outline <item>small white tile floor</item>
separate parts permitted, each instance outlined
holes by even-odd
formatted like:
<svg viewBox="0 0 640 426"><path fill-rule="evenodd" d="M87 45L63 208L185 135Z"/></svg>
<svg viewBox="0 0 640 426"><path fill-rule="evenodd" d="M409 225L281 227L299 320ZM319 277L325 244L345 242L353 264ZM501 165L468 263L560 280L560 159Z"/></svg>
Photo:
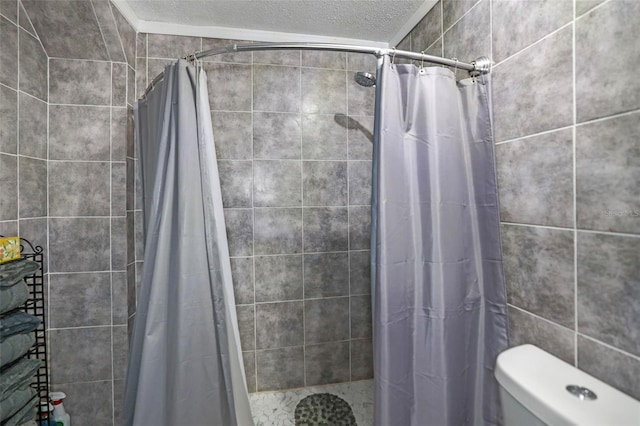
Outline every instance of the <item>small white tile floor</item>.
<svg viewBox="0 0 640 426"><path fill-rule="evenodd" d="M309 387L283 391L262 392L250 394L250 400L255 426L295 426L294 414L297 404L305 397L314 393L330 393L338 396L348 402L352 409L358 426L372 426L374 401L373 390L373 379L355 382Z"/></svg>

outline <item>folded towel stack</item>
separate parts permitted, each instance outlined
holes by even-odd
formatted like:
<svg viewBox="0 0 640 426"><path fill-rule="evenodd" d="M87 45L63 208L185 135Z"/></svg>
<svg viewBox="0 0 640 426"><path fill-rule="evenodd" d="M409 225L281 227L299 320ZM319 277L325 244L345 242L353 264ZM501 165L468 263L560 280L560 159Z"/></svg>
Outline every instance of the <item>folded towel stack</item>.
<svg viewBox="0 0 640 426"><path fill-rule="evenodd" d="M27 359L24 355L28 352L35 342L34 332L42 322L39 318L17 309L24 304L30 298L29 288L23 278L33 275L41 265L28 259L0 264L0 415L0 422L3 426L12 425L18 425L34 418L39 400L36 390L31 387L32 380L42 363L40 359Z"/></svg>

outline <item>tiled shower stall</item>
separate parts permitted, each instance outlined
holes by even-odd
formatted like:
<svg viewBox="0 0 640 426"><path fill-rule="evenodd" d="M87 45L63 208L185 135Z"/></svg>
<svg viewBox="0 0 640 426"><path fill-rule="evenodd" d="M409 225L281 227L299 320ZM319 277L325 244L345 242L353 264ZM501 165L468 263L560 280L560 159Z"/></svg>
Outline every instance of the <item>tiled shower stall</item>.
<svg viewBox="0 0 640 426"><path fill-rule="evenodd" d="M469 61L482 54L493 57L493 103L503 245L512 344L533 343L640 399L640 314L640 218L619 213L639 209L640 153L639 149L640 81L635 77L640 21L640 3L629 0L525 1L503 0L440 0L397 47ZM137 34L108 0L0 0L0 234L18 233L46 247L52 386L65 391L75 424L118 425L127 355L127 333L135 316L136 288L142 267L141 209L137 157L133 142L132 103L171 59L229 42L208 38ZM339 53L301 52L253 52L207 58L214 135L219 161L245 367L250 391L273 390L372 378L369 257L369 218L373 89L355 85L352 72L375 70L374 57Z"/></svg>

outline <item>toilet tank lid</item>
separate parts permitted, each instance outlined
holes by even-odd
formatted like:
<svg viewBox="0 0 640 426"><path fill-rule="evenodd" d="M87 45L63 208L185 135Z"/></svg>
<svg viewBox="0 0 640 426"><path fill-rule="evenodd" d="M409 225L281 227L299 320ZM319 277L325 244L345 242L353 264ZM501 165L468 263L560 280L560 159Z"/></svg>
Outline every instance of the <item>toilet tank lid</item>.
<svg viewBox="0 0 640 426"><path fill-rule="evenodd" d="M636 426L640 425L640 402L535 346L528 344L506 350L498 356L495 375L500 385L519 402L541 420L550 425L597 425ZM582 400L568 392L565 388L569 385L576 385L588 388L598 396L596 400Z"/></svg>

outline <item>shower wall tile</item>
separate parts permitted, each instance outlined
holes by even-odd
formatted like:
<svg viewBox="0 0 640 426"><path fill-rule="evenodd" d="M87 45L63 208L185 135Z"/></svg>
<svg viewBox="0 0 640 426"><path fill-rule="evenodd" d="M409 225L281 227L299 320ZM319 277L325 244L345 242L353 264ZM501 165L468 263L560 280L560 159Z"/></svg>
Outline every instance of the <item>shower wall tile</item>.
<svg viewBox="0 0 640 426"><path fill-rule="evenodd" d="M42 217L40 218L29 218L31 219L22 218L19 220L20 232L20 236L27 239L32 242L39 245L43 248L43 253L48 253L47 234L47 217ZM44 272L48 273L48 265L46 261L43 266ZM6 235L10 233L4 232L0 228L0 234ZM11 234L18 234L17 230Z"/></svg>
<svg viewBox="0 0 640 426"><path fill-rule="evenodd" d="M111 105L111 90L112 84L111 63L102 61L89 61L58 59L51 59L49 63L50 95L50 102L56 104L97 105Z"/></svg>
<svg viewBox="0 0 640 426"><path fill-rule="evenodd" d="M49 162L49 211L52 216L110 216L110 181L111 175L109 162Z"/></svg>
<svg viewBox="0 0 640 426"><path fill-rule="evenodd" d="M172 59L176 59L201 50L202 46L200 37L193 37L158 34L147 34L147 41L148 57Z"/></svg>
<svg viewBox="0 0 640 426"><path fill-rule="evenodd" d="M435 7L440 6L440 2L442 3L442 19L444 28L442 29L445 31L468 12L474 5L478 3L478 0L440 0L440 1ZM414 49L419 46L411 45Z"/></svg>
<svg viewBox="0 0 640 426"><path fill-rule="evenodd" d="M246 208L252 206L252 178L253 170L251 161L239 161L219 160L218 165L219 175L222 193L223 204L225 208Z"/></svg>
<svg viewBox="0 0 640 426"><path fill-rule="evenodd" d="M354 117L349 117L348 126L348 156L349 160L372 160L373 134L373 127L374 121L373 117L361 116Z"/></svg>
<svg viewBox="0 0 640 426"><path fill-rule="evenodd" d="M111 333L111 326L99 327L74 328L49 331L51 368L51 381L53 385L104 380L112 380ZM91 345L81 345L77 342L91 342Z"/></svg>
<svg viewBox="0 0 640 426"><path fill-rule="evenodd" d="M135 90L136 78L136 72L132 65L128 65L127 68L127 97L126 95L127 104L132 107L135 102L137 98Z"/></svg>
<svg viewBox="0 0 640 426"><path fill-rule="evenodd" d="M213 130L217 156L218 159L248 160L252 159L252 114L247 112L235 112L213 111L212 118Z"/></svg>
<svg viewBox="0 0 640 426"><path fill-rule="evenodd" d="M304 360L306 386L310 386L334 383L345 382L350 381L350 348L348 340L341 342L336 342L308 345L305 348Z"/></svg>
<svg viewBox="0 0 640 426"><path fill-rule="evenodd" d="M4 84L12 88L17 89L18 85L18 27L13 23L4 17L0 17L0 34L2 38L3 44L0 54L0 83Z"/></svg>
<svg viewBox="0 0 640 426"><path fill-rule="evenodd" d="M573 1L560 1L538 0L529 1L526 8L515 2L508 0L494 0L492 4L493 30L493 59L496 63L505 59L544 37L572 20L573 16ZM483 28L489 27L488 22Z"/></svg>
<svg viewBox="0 0 640 426"><path fill-rule="evenodd" d="M347 71L358 71L367 72L372 74L376 73L377 60L375 56L370 54L359 53L355 53L347 52Z"/></svg>
<svg viewBox="0 0 640 426"><path fill-rule="evenodd" d="M411 31L411 37L412 49L417 52L424 50L436 41L443 33L441 15L442 11L439 2L425 15Z"/></svg>
<svg viewBox="0 0 640 426"><path fill-rule="evenodd" d="M253 227L254 217L252 209L225 209L224 211L228 243L230 256L249 256L253 255L253 247L254 231Z"/></svg>
<svg viewBox="0 0 640 426"><path fill-rule="evenodd" d="M370 295L364 295L362 296L350 296L350 303L351 327L351 338L372 338L372 320L371 297Z"/></svg>
<svg viewBox="0 0 640 426"><path fill-rule="evenodd" d="M301 74L302 106L302 112L308 114L333 114L346 113L346 72L342 71L318 69L312 68L302 68Z"/></svg>
<svg viewBox="0 0 640 426"><path fill-rule="evenodd" d="M50 311L49 322L49 327L56 328L109 325L111 324L111 275L108 271L100 273L89 273L55 274L49 276L49 307Z"/></svg>
<svg viewBox="0 0 640 426"><path fill-rule="evenodd" d="M134 188L134 182L135 178L131 178L135 175L135 160L128 158L126 160L126 173L127 177L126 188L126 211L134 211L134 199L135 195Z"/></svg>
<svg viewBox="0 0 640 426"><path fill-rule="evenodd" d="M351 345L350 349L351 363L351 380L365 380L374 378L373 365L373 347L371 339L355 339L350 341Z"/></svg>
<svg viewBox="0 0 640 426"><path fill-rule="evenodd" d="M127 261L127 234L128 230L126 221L126 217L111 217L111 269L114 271L123 271L126 269ZM135 229L130 231L135 232Z"/></svg>
<svg viewBox="0 0 640 426"><path fill-rule="evenodd" d="M483 0L458 22L445 32L443 37L444 53L444 57L451 58L457 58L461 60L472 60L480 56L490 56L491 52L491 41L490 24L491 6L489 0ZM457 71L457 78L462 79L468 77L467 71ZM435 55L441 55L439 52Z"/></svg>
<svg viewBox="0 0 640 426"><path fill-rule="evenodd" d="M0 86L0 152L11 154L17 154L18 130L18 95L16 91L6 86ZM45 110L46 112L46 103Z"/></svg>
<svg viewBox="0 0 640 426"><path fill-rule="evenodd" d="M128 327L125 325L121 325L117 326L113 326L112 329L113 362L113 377L117 380L125 379L126 377L129 344L128 343Z"/></svg>
<svg viewBox="0 0 640 426"><path fill-rule="evenodd" d="M349 250L370 250L370 245L371 212L371 206L349 206Z"/></svg>
<svg viewBox="0 0 640 426"><path fill-rule="evenodd" d="M637 302L640 298L640 239L636 237L598 234L578 231L577 249L578 271L578 328L581 333L640 357L640 306Z"/></svg>
<svg viewBox="0 0 640 426"><path fill-rule="evenodd" d="M301 62L301 51L255 51L253 54L253 64L260 64L283 65L290 66L300 66Z"/></svg>
<svg viewBox="0 0 640 426"><path fill-rule="evenodd" d="M252 258L247 257L245 258L231 258L231 269L234 287L235 303L238 304L252 304L255 302L254 297L254 262Z"/></svg>
<svg viewBox="0 0 640 426"><path fill-rule="evenodd" d="M209 62L218 62L241 63L252 63L252 52L237 52L231 53L217 55L203 58L204 61ZM202 38L202 50L205 51L213 49L225 48L226 47L233 44L241 44L248 43L247 41L239 40L222 39L212 38Z"/></svg>
<svg viewBox="0 0 640 426"><path fill-rule="evenodd" d="M371 252L367 250L365 251L352 251L349 253L350 269L350 294L354 295L363 294L371 294Z"/></svg>
<svg viewBox="0 0 640 426"><path fill-rule="evenodd" d="M47 215L47 166L46 161L24 157L20 156L18 161L19 169L19 209L18 214L20 218L43 217Z"/></svg>
<svg viewBox="0 0 640 426"><path fill-rule="evenodd" d="M126 106L127 102L127 73L128 67L126 63L111 63L111 106Z"/></svg>
<svg viewBox="0 0 640 426"><path fill-rule="evenodd" d="M134 224L135 254L136 260L144 259L144 246L143 223L143 214L142 210L138 210L134 212Z"/></svg>
<svg viewBox="0 0 640 426"><path fill-rule="evenodd" d="M570 364L574 365L574 332L553 322L542 319L527 312L510 306L508 309L510 344L512 347L527 343L535 345Z"/></svg>
<svg viewBox="0 0 640 426"><path fill-rule="evenodd" d="M251 350L255 350L255 340L256 336L255 331L255 318L254 305L241 305L236 307L237 316L240 338L241 347L243 351Z"/></svg>
<svg viewBox="0 0 640 426"><path fill-rule="evenodd" d="M79 160L106 161L110 160L110 107L69 106L51 105L49 109L49 160Z"/></svg>
<svg viewBox="0 0 640 426"><path fill-rule="evenodd" d="M298 208L279 209L265 208L255 209L255 221L254 246L256 255L273 254L289 254L300 253L302 250L302 209Z"/></svg>
<svg viewBox="0 0 640 426"><path fill-rule="evenodd" d="M633 114L580 125L576 129L576 202L578 226L583 229L589 229L640 234L640 188L637 184L640 180L640 131L638 124L640 113Z"/></svg>
<svg viewBox="0 0 640 426"><path fill-rule="evenodd" d="M116 62L126 62L126 59L118 31L111 8L109 0L91 0L105 44L110 60Z"/></svg>
<svg viewBox="0 0 640 426"><path fill-rule="evenodd" d="M349 205L371 205L372 161L349 161Z"/></svg>
<svg viewBox="0 0 640 426"><path fill-rule="evenodd" d="M284 301L289 300L299 300L303 298L303 278L302 255L289 255L285 256L255 256L255 296L256 302Z"/></svg>
<svg viewBox="0 0 640 426"><path fill-rule="evenodd" d="M576 0L576 17L578 17L585 13L589 11L594 7L605 1L606 0Z"/></svg>
<svg viewBox="0 0 640 426"><path fill-rule="evenodd" d="M256 159L300 159L301 151L301 128L300 115L295 113L279 113L257 112L253 114L253 157Z"/></svg>
<svg viewBox="0 0 640 426"><path fill-rule="evenodd" d="M127 282L128 278L125 265L125 271L119 272L112 272L112 295L111 293L112 301L112 321L113 325L126 325L128 316L128 291Z"/></svg>
<svg viewBox="0 0 640 426"><path fill-rule="evenodd" d="M47 52L50 57L101 60L108 61L109 57L91 1L79 2L72 0L58 0L54 2L44 2L37 0L24 0L22 2Z"/></svg>
<svg viewBox="0 0 640 426"><path fill-rule="evenodd" d="M342 296L349 295L349 254L346 252L342 253L329 253L307 254L304 257L304 298L316 298Z"/></svg>
<svg viewBox="0 0 640 426"><path fill-rule="evenodd" d="M304 350L302 346L276 349L256 351L257 377L257 391L263 391L296 388L304 386Z"/></svg>
<svg viewBox="0 0 640 426"><path fill-rule="evenodd" d="M301 87L300 78L300 67L294 67L261 65L254 65L253 70L253 110L258 111L289 112L300 112Z"/></svg>
<svg viewBox="0 0 640 426"><path fill-rule="evenodd" d="M243 361L248 391L251 393L256 392L256 354L255 350L250 352L243 352Z"/></svg>
<svg viewBox="0 0 640 426"><path fill-rule="evenodd" d="M130 66L134 66L135 62L136 48L136 32L134 29L119 11L118 8L110 4L112 8L112 12L115 19L116 25L121 41L127 62Z"/></svg>
<svg viewBox="0 0 640 426"><path fill-rule="evenodd" d="M349 325L349 297L340 297L338 298L331 298L307 300L304 301L305 318L304 325L305 343L321 343L347 340L350 336Z"/></svg>
<svg viewBox="0 0 640 426"><path fill-rule="evenodd" d="M24 93L20 92L18 96L19 100L19 119L18 123L19 135L19 153L23 155L45 159L47 158L47 103Z"/></svg>
<svg viewBox="0 0 640 426"><path fill-rule="evenodd" d="M621 0L614 0L595 9L576 21L576 45L575 49L576 65L576 98L577 120L581 122L614 114L634 110L640 108L640 83L631 70L636 69L640 63L635 47L640 34L640 3Z"/></svg>
<svg viewBox="0 0 640 426"><path fill-rule="evenodd" d="M212 110L237 111L251 111L252 103L251 83L252 81L252 71L251 66L238 64L219 64L205 63L205 70L207 74L209 93L209 102ZM153 74L149 70L149 78ZM258 77L254 76L254 81Z"/></svg>
<svg viewBox="0 0 640 426"><path fill-rule="evenodd" d="M570 328L574 328L574 243L572 231L502 224L502 238L504 269L508 300L513 305Z"/></svg>
<svg viewBox="0 0 640 426"><path fill-rule="evenodd" d="M5 17L11 22L15 24L18 20L18 11L17 13L18 4L17 0L0 0L0 14Z"/></svg>
<svg viewBox="0 0 640 426"><path fill-rule="evenodd" d="M304 161L303 166L303 204L306 206L343 206L347 205L347 162L329 161Z"/></svg>
<svg viewBox="0 0 640 426"><path fill-rule="evenodd" d="M253 170L254 174L253 186L254 206L259 207L292 207L301 205L301 166L300 161L270 160L253 161L254 166Z"/></svg>
<svg viewBox="0 0 640 426"><path fill-rule="evenodd" d="M303 213L304 233L304 252L313 252L346 251L349 249L348 228L348 209L345 207L305 207Z"/></svg>
<svg viewBox="0 0 640 426"><path fill-rule="evenodd" d="M14 220L18 218L18 174L17 157L10 155L0 154L0 181L3 182L2 196L0 198L0 220Z"/></svg>
<svg viewBox="0 0 640 426"><path fill-rule="evenodd" d="M495 124L495 141L499 142L565 126L572 124L573 119L572 96L572 28L568 27L550 36L539 43L495 67L493 73L493 108ZM549 69L554 70L554 79L546 78Z"/></svg>
<svg viewBox="0 0 640 426"><path fill-rule="evenodd" d="M305 160L347 160L347 130L344 125L340 124L345 116L337 114L302 114L302 158Z"/></svg>
<svg viewBox="0 0 640 426"><path fill-rule="evenodd" d="M49 264L51 272L73 272L96 271L109 271L109 233L110 223L108 218L50 218L49 223Z"/></svg>
<svg viewBox="0 0 640 426"><path fill-rule="evenodd" d="M375 91L370 87L363 87L357 84L354 80L350 78L347 83L348 99L348 114L351 116L374 116Z"/></svg>
<svg viewBox="0 0 640 426"><path fill-rule="evenodd" d="M44 101L48 101L48 78L47 74L48 64L47 55L42 48L40 41L32 36L24 30L19 29L19 67L18 74L20 83L19 84L19 89Z"/></svg>
<svg viewBox="0 0 640 426"><path fill-rule="evenodd" d="M68 412L73 413L73 421L77 424L90 424L93 426L111 426L113 423L112 413L113 397L112 382L108 379L99 381L78 383L66 383L60 386L53 384L52 391L63 391L66 395L65 408Z"/></svg>
<svg viewBox="0 0 640 426"><path fill-rule="evenodd" d="M302 67L324 68L338 70L346 70L346 59L347 53L343 52L319 51L303 50L302 53Z"/></svg>
<svg viewBox="0 0 640 426"><path fill-rule="evenodd" d="M507 222L526 223L566 227L573 226L574 219L573 204L573 133L570 128L501 144L496 146L496 160L501 213L501 220Z"/></svg>
<svg viewBox="0 0 640 426"><path fill-rule="evenodd" d="M127 156L127 145L129 142L129 133L128 110L125 108L111 108L111 161L125 161Z"/></svg>
<svg viewBox="0 0 640 426"><path fill-rule="evenodd" d="M303 325L300 320L303 314L303 304L300 300L293 302L285 302L256 304L256 341L257 349L265 349L278 348L302 345L305 343L305 339Z"/></svg>
<svg viewBox="0 0 640 426"><path fill-rule="evenodd" d="M597 378L605 382L636 399L640 399L640 384L637 379L640 375L640 360L628 356L616 350L579 335L578 336L578 367Z"/></svg>

